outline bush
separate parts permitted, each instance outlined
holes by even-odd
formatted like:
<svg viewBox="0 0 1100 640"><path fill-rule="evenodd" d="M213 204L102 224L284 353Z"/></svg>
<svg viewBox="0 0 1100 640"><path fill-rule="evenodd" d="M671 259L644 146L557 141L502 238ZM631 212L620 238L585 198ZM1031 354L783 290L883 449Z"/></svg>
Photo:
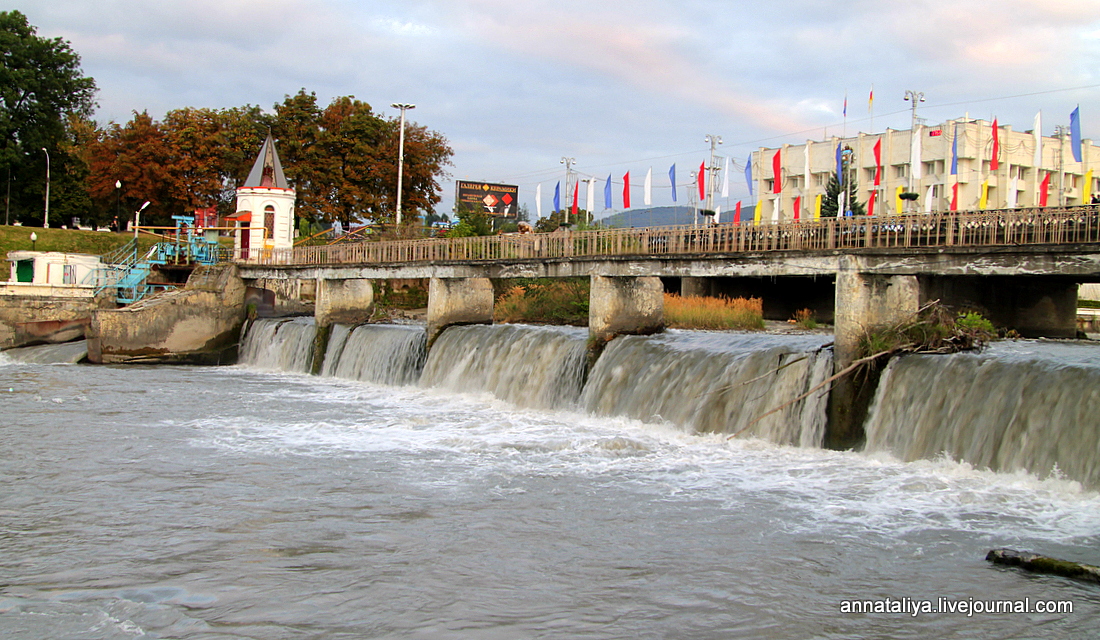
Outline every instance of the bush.
<svg viewBox="0 0 1100 640"><path fill-rule="evenodd" d="M764 328L761 298L743 298L729 299L693 296L683 297L672 294L665 294L664 312L666 325L677 328L688 329L736 329L747 330Z"/></svg>
<svg viewBox="0 0 1100 640"><path fill-rule="evenodd" d="M819 325L816 319L814 311L807 308L796 311L793 319L793 322L803 329L808 330L816 329Z"/></svg>
<svg viewBox="0 0 1100 640"><path fill-rule="evenodd" d="M589 309L589 281L584 278L564 278L559 279L521 280L509 287L498 297L494 307L494 322L528 322L582 326L587 326Z"/></svg>

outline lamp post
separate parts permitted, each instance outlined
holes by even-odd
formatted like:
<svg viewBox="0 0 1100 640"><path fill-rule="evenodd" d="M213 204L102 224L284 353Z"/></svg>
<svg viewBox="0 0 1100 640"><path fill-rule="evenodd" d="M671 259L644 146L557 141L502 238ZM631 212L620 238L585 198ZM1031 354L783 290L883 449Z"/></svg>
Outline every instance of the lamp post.
<svg viewBox="0 0 1100 640"><path fill-rule="evenodd" d="M571 193L570 186L572 179L572 167L575 163L577 159L570 157L561 157L560 164L565 164L566 170L565 192L567 203ZM567 229L571 226L572 222L570 218L569 209L568 205L562 209L563 214L562 218L564 222L560 225Z"/></svg>
<svg viewBox="0 0 1100 640"><path fill-rule="evenodd" d="M32 242L32 251L35 251L36 249L37 234L36 233L32 231L30 235L30 239Z"/></svg>
<svg viewBox="0 0 1100 640"><path fill-rule="evenodd" d="M723 143L721 135L706 134L704 138L706 142L710 144L710 164L707 170L707 198L705 210L713 212L715 207L714 202L714 187L715 179L718 169L715 159L716 146Z"/></svg>
<svg viewBox="0 0 1100 640"><path fill-rule="evenodd" d="M905 90L904 100L911 101L912 112L911 121L911 136L917 136L917 118L916 111L918 102L925 102L925 97L923 93L910 90ZM914 185L913 181L914 169L913 162L920 162L920 158L911 158L908 180L908 192L914 192Z"/></svg>
<svg viewBox="0 0 1100 640"><path fill-rule="evenodd" d="M50 176L50 159L49 154L46 148L41 148L46 155L46 180L45 203L45 210L44 215L43 228L49 228L49 224L48 220L49 214L49 208Z"/></svg>
<svg viewBox="0 0 1100 640"><path fill-rule="evenodd" d="M404 154L403 150L405 129L405 112L410 109L414 109L416 105L404 103L392 103L391 106L401 110L400 122L399 145L399 156L398 179L396 207L396 225L399 230L402 220L402 212L401 208L402 204L403 160Z"/></svg>
<svg viewBox="0 0 1100 640"><path fill-rule="evenodd" d="M149 206L150 201L145 201L143 205L135 212L134 221L134 238L136 242L138 235L138 230L140 218L140 214L143 210Z"/></svg>
<svg viewBox="0 0 1100 640"><path fill-rule="evenodd" d="M121 180L116 180L116 214L114 222L115 231L119 231L118 227L120 215L120 203L121 187L122 185Z"/></svg>

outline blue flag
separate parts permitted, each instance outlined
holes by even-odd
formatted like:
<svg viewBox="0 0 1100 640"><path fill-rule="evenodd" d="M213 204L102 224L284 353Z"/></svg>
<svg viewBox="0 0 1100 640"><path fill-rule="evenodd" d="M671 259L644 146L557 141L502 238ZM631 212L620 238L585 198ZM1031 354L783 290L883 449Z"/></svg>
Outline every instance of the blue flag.
<svg viewBox="0 0 1100 640"><path fill-rule="evenodd" d="M958 132L957 125L954 127L952 147L952 158L951 162L950 175L958 175L958 155L957 150Z"/></svg>
<svg viewBox="0 0 1100 640"><path fill-rule="evenodd" d="M841 143L839 140L835 152L836 176L837 182L843 184L843 179L842 172L843 168L842 163L842 152Z"/></svg>
<svg viewBox="0 0 1100 640"><path fill-rule="evenodd" d="M752 154L750 153L746 161L745 174L746 181L750 197L754 195L753 179L752 170Z"/></svg>
<svg viewBox="0 0 1100 640"><path fill-rule="evenodd" d="M560 180L556 185L553 199L554 211L561 211L560 202Z"/></svg>
<svg viewBox="0 0 1100 640"><path fill-rule="evenodd" d="M1071 114L1070 121L1071 143L1071 149L1076 162L1082 162L1082 144L1079 113L1079 105Z"/></svg>
<svg viewBox="0 0 1100 640"><path fill-rule="evenodd" d="M612 177L610 173L605 184L604 193L605 205L605 209L613 209L612 194Z"/></svg>
<svg viewBox="0 0 1100 640"><path fill-rule="evenodd" d="M672 201L677 202L676 180L676 168L674 163L670 168L669 172L669 176L671 185L671 189Z"/></svg>

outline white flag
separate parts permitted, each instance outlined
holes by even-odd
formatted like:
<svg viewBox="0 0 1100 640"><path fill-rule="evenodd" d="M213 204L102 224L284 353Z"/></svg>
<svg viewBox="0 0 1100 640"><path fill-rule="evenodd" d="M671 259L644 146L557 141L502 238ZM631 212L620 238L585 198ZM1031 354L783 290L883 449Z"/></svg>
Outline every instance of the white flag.
<svg viewBox="0 0 1100 640"><path fill-rule="evenodd" d="M644 195L643 200L645 205L652 205L652 168L650 167L646 175L644 183Z"/></svg>
<svg viewBox="0 0 1100 640"><path fill-rule="evenodd" d="M1007 208L1016 208L1018 204L1018 177L1014 176L1010 181L1009 190L1007 196Z"/></svg>
<svg viewBox="0 0 1100 640"><path fill-rule="evenodd" d="M933 200L934 186L930 185L927 190L926 194L924 211L931 214L933 206Z"/></svg>
<svg viewBox="0 0 1100 640"><path fill-rule="evenodd" d="M587 180L586 209L590 218L594 218L593 212L594 210L595 177Z"/></svg>
<svg viewBox="0 0 1100 640"><path fill-rule="evenodd" d="M726 157L723 173L723 181L721 191L721 198L729 198L729 184L730 162L729 157Z"/></svg>
<svg viewBox="0 0 1100 640"><path fill-rule="evenodd" d="M721 206L717 204L715 208L714 223L717 224L720 222L721 210ZM728 157L727 162L728 164Z"/></svg>
<svg viewBox="0 0 1100 640"><path fill-rule="evenodd" d="M911 175L914 180L920 180L923 174L922 169L921 136L922 128L918 125L913 128L911 135Z"/></svg>
<svg viewBox="0 0 1100 640"><path fill-rule="evenodd" d="M1033 133L1034 141L1034 152L1033 165L1036 169L1036 175L1038 175L1038 169L1042 167L1042 151L1041 110L1036 115L1034 121Z"/></svg>
<svg viewBox="0 0 1100 640"><path fill-rule="evenodd" d="M542 219L541 190L541 182L536 187L535 199L536 215L536 219Z"/></svg>

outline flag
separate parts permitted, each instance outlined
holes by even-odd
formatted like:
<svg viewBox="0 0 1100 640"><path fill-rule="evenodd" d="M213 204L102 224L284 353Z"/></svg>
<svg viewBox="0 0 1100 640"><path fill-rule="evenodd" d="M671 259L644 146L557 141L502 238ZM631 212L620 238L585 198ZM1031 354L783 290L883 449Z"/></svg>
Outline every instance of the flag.
<svg viewBox="0 0 1100 640"><path fill-rule="evenodd" d="M934 196L933 198L934 190L934 185L929 185L926 193L924 213L931 213L932 211Z"/></svg>
<svg viewBox="0 0 1100 640"><path fill-rule="evenodd" d="M958 187L959 185L957 181L952 187L952 197L950 205L950 211L958 211Z"/></svg>
<svg viewBox="0 0 1100 640"><path fill-rule="evenodd" d="M1006 207L1009 208L1016 208L1018 205L1018 177L1014 176L1010 181Z"/></svg>
<svg viewBox="0 0 1100 640"><path fill-rule="evenodd" d="M901 215L904 211L904 200L900 196L905 190L905 188L901 186L897 186L895 194L895 208L896 214Z"/></svg>
<svg viewBox="0 0 1100 640"><path fill-rule="evenodd" d="M881 182L881 144L882 140L880 137L876 142L873 148L873 153L875 161L875 169L874 186L879 186Z"/></svg>
<svg viewBox="0 0 1100 640"><path fill-rule="evenodd" d="M958 128L956 123L953 131L952 154L950 173L950 175L958 175L958 151L957 147L958 139Z"/></svg>
<svg viewBox="0 0 1100 640"><path fill-rule="evenodd" d="M997 118L994 118L992 136L992 155L990 163L990 167L991 171L997 171L999 168L999 127Z"/></svg>
<svg viewBox="0 0 1100 640"><path fill-rule="evenodd" d="M782 194L777 194L773 200L774 204L771 219L771 224L776 224L780 222L782 209Z"/></svg>
<svg viewBox="0 0 1100 640"><path fill-rule="evenodd" d="M575 217L578 213L578 207L579 185L578 181L574 186L574 190L571 213Z"/></svg>
<svg viewBox="0 0 1100 640"><path fill-rule="evenodd" d="M1042 165L1042 152L1041 111L1039 111L1034 118L1033 132L1034 142L1034 150L1033 165L1038 173Z"/></svg>
<svg viewBox="0 0 1100 640"><path fill-rule="evenodd" d="M612 177L610 173L605 184L604 193L605 205L605 209L613 209L612 194Z"/></svg>
<svg viewBox="0 0 1100 640"><path fill-rule="evenodd" d="M1050 184L1051 172L1047 172L1041 183L1039 191L1039 207L1046 207L1047 205L1049 188Z"/></svg>
<svg viewBox="0 0 1100 640"><path fill-rule="evenodd" d="M1070 120L1071 148L1073 155L1075 161L1079 163L1082 161L1082 146L1079 111L1079 106L1071 112Z"/></svg>
<svg viewBox="0 0 1100 640"><path fill-rule="evenodd" d="M843 182L842 175L842 154L841 143L842 142L838 141L835 154L836 166L836 178L839 184Z"/></svg>
<svg viewBox="0 0 1100 640"><path fill-rule="evenodd" d="M644 190L643 199L645 205L652 205L652 168L650 167L646 175L644 183Z"/></svg>
<svg viewBox="0 0 1100 640"><path fill-rule="evenodd" d="M821 214L821 209L823 198L823 194L818 194L815 199L814 210L814 214L813 218L815 221L820 220Z"/></svg>
<svg viewBox="0 0 1100 640"><path fill-rule="evenodd" d="M871 112L873 108L873 98L874 100L873 91L873 85L872 83L871 88L869 93L868 104L868 111Z"/></svg>
<svg viewBox="0 0 1100 640"><path fill-rule="evenodd" d="M590 218L594 218L595 185L595 178L587 179L586 208L587 213Z"/></svg>
<svg viewBox="0 0 1100 640"><path fill-rule="evenodd" d="M871 217L874 216L875 204L878 194L878 190L872 190L871 196L868 201L867 212L867 216Z"/></svg>
<svg viewBox="0 0 1100 640"><path fill-rule="evenodd" d="M774 181L773 188L773 194L780 194L782 191L781 160L781 150L777 148L772 160Z"/></svg>
<svg viewBox="0 0 1100 640"><path fill-rule="evenodd" d="M553 203L554 207L553 211L556 212L561 209L560 204L560 180L556 185L554 194Z"/></svg>
<svg viewBox="0 0 1100 640"><path fill-rule="evenodd" d="M843 117L846 118L847 114L847 102L848 102L846 93L845 93L843 105Z"/></svg>
<svg viewBox="0 0 1100 640"><path fill-rule="evenodd" d="M729 180L730 160L728 156L725 159L723 174L723 181L721 189L721 198L729 198Z"/></svg>
<svg viewBox="0 0 1100 640"><path fill-rule="evenodd" d="M699 201L703 202L705 198L705 189L704 185L706 166L705 168L705 161L701 163L697 177Z"/></svg>
<svg viewBox="0 0 1100 640"><path fill-rule="evenodd" d="M794 199L793 214L793 219L796 221L800 220L800 216L801 202L802 196L798 196Z"/></svg>
<svg viewBox="0 0 1100 640"><path fill-rule="evenodd" d="M536 211L536 218L539 219L542 217L541 192L542 183L538 183L536 187L535 201Z"/></svg>
<svg viewBox="0 0 1100 640"><path fill-rule="evenodd" d="M750 153L747 160L745 170L745 176L749 194L750 196L754 195L753 179L752 172L752 154Z"/></svg>
<svg viewBox="0 0 1100 640"><path fill-rule="evenodd" d="M1093 170L1089 168L1084 178L1084 182L1082 200L1081 199L1082 204L1090 204L1091 202L1093 181Z"/></svg>
<svg viewBox="0 0 1100 640"><path fill-rule="evenodd" d="M721 207L720 205L716 205L715 209L714 222L717 225L720 221Z"/></svg>
<svg viewBox="0 0 1100 640"><path fill-rule="evenodd" d="M671 191L672 201L677 202L676 180L676 168L674 163L670 168L669 172L669 176L671 185Z"/></svg>
<svg viewBox="0 0 1100 640"><path fill-rule="evenodd" d="M741 219L741 215L742 201L738 200L736 204L733 222L735 224L739 224Z"/></svg>
<svg viewBox="0 0 1100 640"><path fill-rule="evenodd" d="M629 174L629 170L623 177L624 182L623 195L624 209L630 209L630 191Z"/></svg>
<svg viewBox="0 0 1100 640"><path fill-rule="evenodd" d="M757 200L754 211L754 220L753 218L754 225L758 225L761 223L762 213L762 200Z"/></svg>
<svg viewBox="0 0 1100 640"><path fill-rule="evenodd" d="M985 210L988 204L988 200L989 180L987 179L981 184L981 192L979 200L979 210Z"/></svg>

